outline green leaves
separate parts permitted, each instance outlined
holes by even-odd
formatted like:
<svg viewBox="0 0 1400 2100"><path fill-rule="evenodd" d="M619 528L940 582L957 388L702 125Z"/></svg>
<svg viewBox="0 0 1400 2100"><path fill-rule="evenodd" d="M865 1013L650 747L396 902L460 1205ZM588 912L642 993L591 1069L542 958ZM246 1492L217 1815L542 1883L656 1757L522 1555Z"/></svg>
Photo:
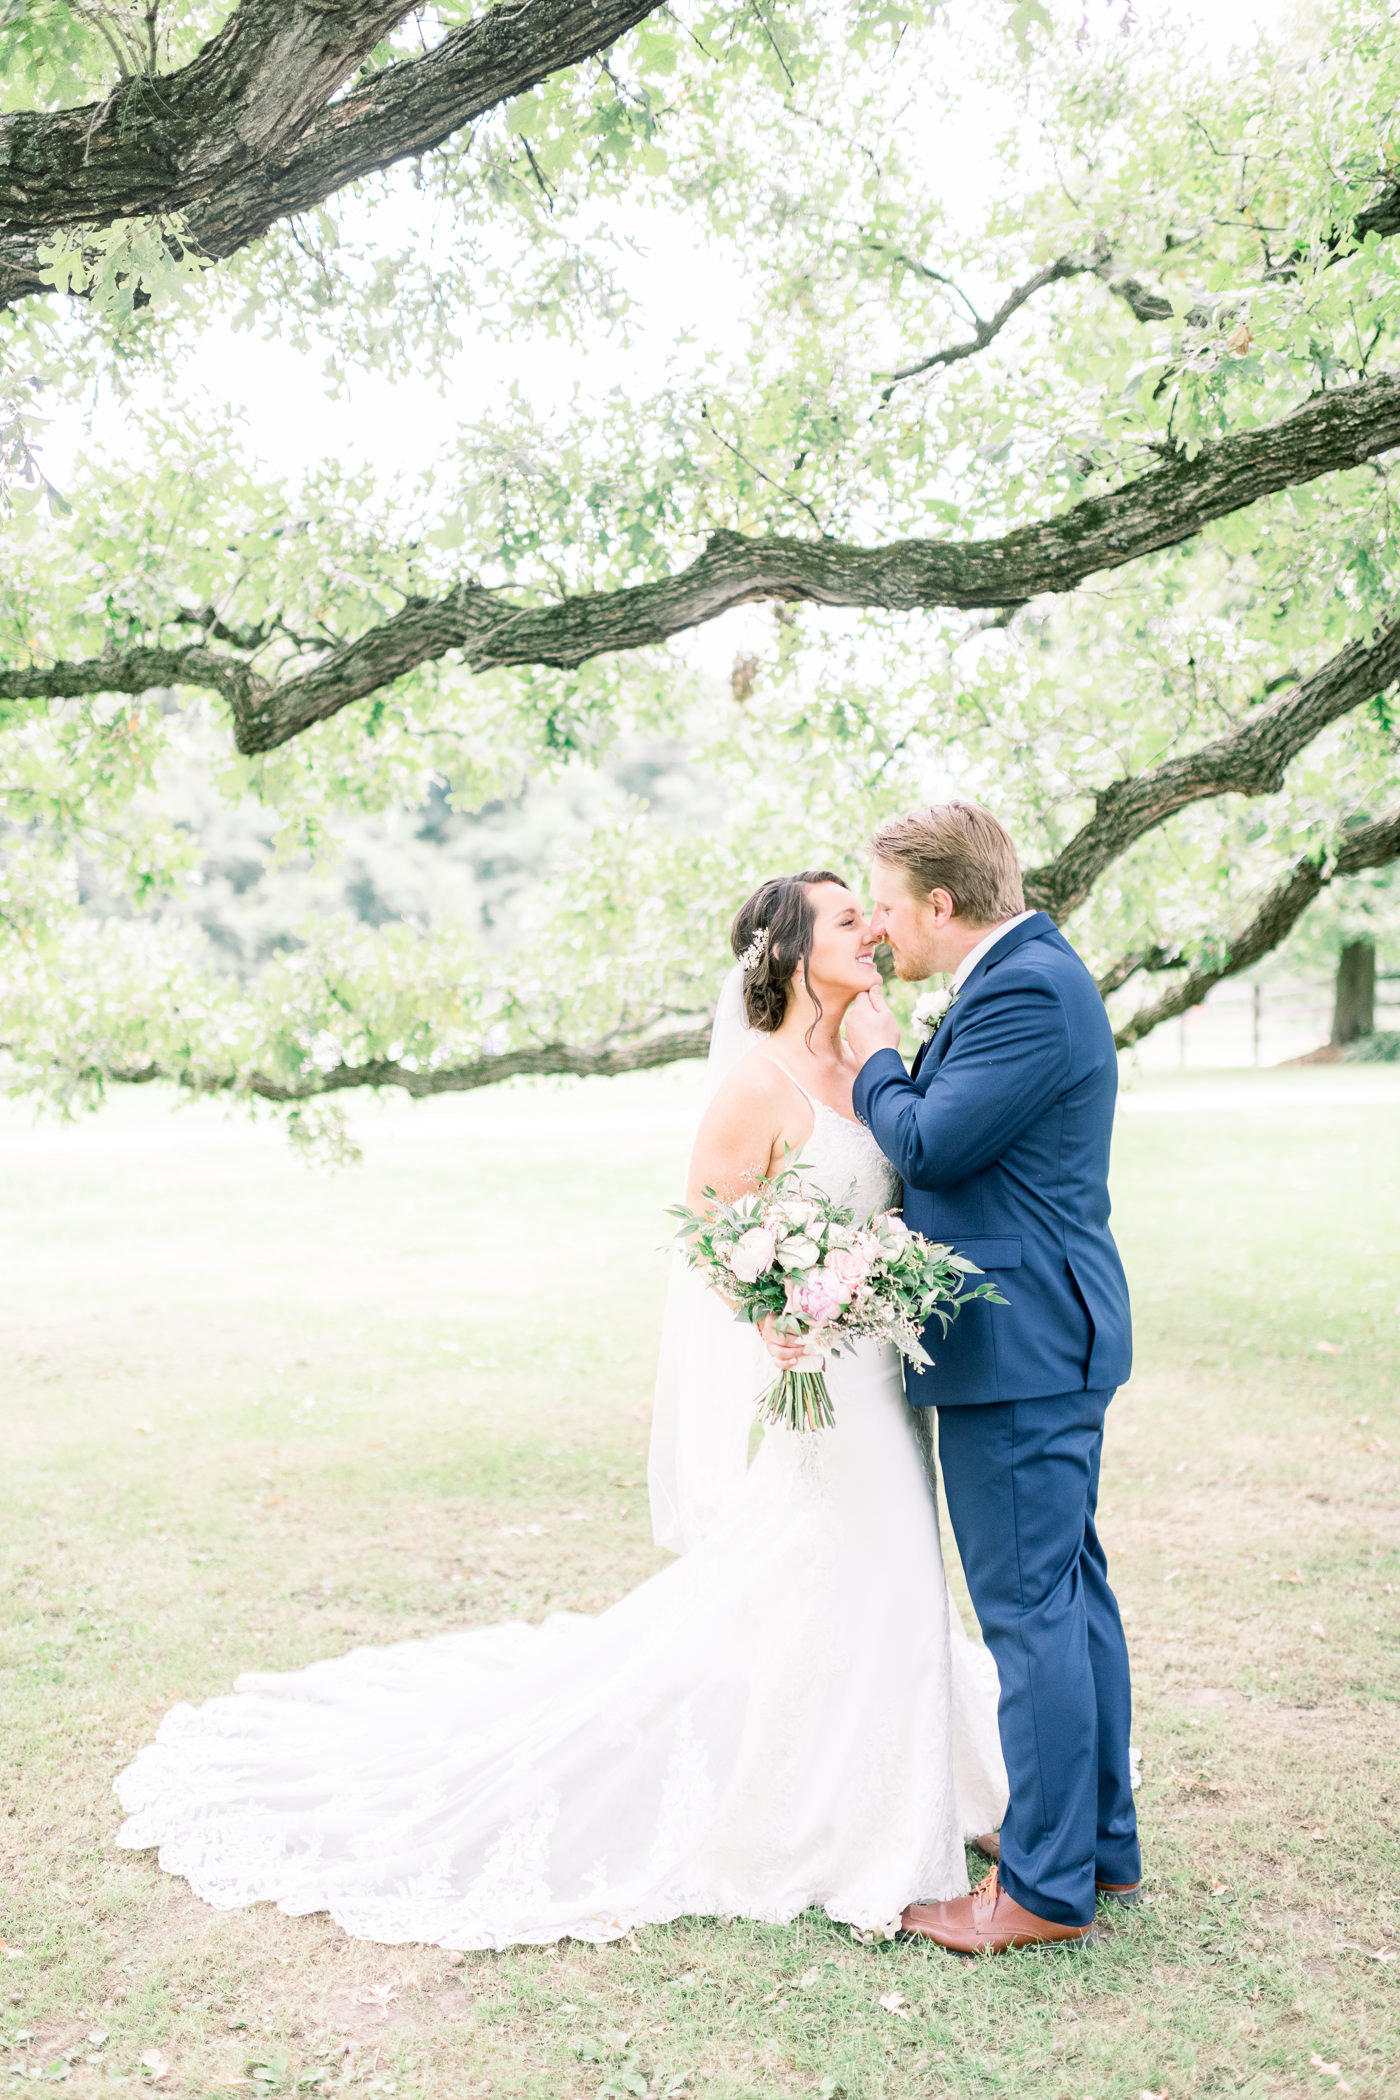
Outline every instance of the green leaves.
<svg viewBox="0 0 1400 2100"><path fill-rule="evenodd" d="M206 264L191 245L183 214L152 218L120 218L103 227L89 226L66 229L38 248L41 279L63 293L89 298L95 312L117 325L130 321L138 305L160 312L197 284Z"/></svg>

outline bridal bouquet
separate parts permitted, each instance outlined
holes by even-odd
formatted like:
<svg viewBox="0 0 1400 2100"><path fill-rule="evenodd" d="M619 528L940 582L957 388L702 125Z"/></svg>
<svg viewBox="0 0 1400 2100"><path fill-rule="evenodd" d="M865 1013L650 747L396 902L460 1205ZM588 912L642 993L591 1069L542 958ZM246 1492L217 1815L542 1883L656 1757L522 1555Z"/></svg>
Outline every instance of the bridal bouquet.
<svg viewBox="0 0 1400 2100"><path fill-rule="evenodd" d="M915 1365L931 1364L919 1334L931 1316L940 1319L944 1332L961 1307L974 1299L1007 1302L990 1283L967 1289L966 1277L983 1272L963 1256L910 1230L896 1211L879 1214L864 1224L824 1194L803 1188L800 1161L730 1205L709 1188L703 1192L711 1207L700 1213L672 1206L686 1259L735 1309L737 1319L759 1324L771 1313L781 1334L808 1338L810 1347L798 1367L781 1372L758 1404L762 1420L803 1431L827 1426L834 1420L823 1370L826 1354L838 1355L860 1337L893 1343Z"/></svg>

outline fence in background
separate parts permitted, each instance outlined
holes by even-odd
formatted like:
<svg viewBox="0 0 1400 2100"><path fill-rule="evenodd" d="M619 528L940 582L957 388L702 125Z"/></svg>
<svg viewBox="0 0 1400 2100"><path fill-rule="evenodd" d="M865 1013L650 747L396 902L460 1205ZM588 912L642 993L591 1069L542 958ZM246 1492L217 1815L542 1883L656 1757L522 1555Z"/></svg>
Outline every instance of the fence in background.
<svg viewBox="0 0 1400 2100"><path fill-rule="evenodd" d="M1333 1011L1334 985L1331 977L1303 979L1229 979L1214 988L1201 1006L1162 1026L1128 1053L1144 1071L1276 1065L1314 1050L1329 1041ZM1376 977L1376 1030L1400 1030L1400 974Z"/></svg>

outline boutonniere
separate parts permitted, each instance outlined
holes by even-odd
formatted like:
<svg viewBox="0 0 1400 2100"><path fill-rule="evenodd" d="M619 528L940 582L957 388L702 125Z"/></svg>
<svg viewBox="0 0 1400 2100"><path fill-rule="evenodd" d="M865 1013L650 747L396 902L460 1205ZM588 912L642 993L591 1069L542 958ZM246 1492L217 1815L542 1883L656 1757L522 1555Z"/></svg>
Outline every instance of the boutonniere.
<svg viewBox="0 0 1400 2100"><path fill-rule="evenodd" d="M931 1041L956 998L956 993L949 989L925 991L916 1002L912 1014L913 1026L925 1044Z"/></svg>

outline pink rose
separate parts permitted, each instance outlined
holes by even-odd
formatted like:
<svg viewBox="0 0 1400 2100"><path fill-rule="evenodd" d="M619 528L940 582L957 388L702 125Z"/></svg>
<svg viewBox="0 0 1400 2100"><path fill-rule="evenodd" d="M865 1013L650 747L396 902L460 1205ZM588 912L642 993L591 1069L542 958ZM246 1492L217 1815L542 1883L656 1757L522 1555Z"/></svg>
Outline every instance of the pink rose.
<svg viewBox="0 0 1400 2100"><path fill-rule="evenodd" d="M787 1288L787 1309L803 1316L815 1327L822 1327L830 1324L838 1318L843 1308L843 1297L835 1294L820 1273L804 1284L790 1279Z"/></svg>
<svg viewBox="0 0 1400 2100"><path fill-rule="evenodd" d="M838 1249L828 1253L823 1272L832 1276L841 1284L848 1294L853 1291L866 1280L868 1273L868 1264L857 1251L846 1249Z"/></svg>

